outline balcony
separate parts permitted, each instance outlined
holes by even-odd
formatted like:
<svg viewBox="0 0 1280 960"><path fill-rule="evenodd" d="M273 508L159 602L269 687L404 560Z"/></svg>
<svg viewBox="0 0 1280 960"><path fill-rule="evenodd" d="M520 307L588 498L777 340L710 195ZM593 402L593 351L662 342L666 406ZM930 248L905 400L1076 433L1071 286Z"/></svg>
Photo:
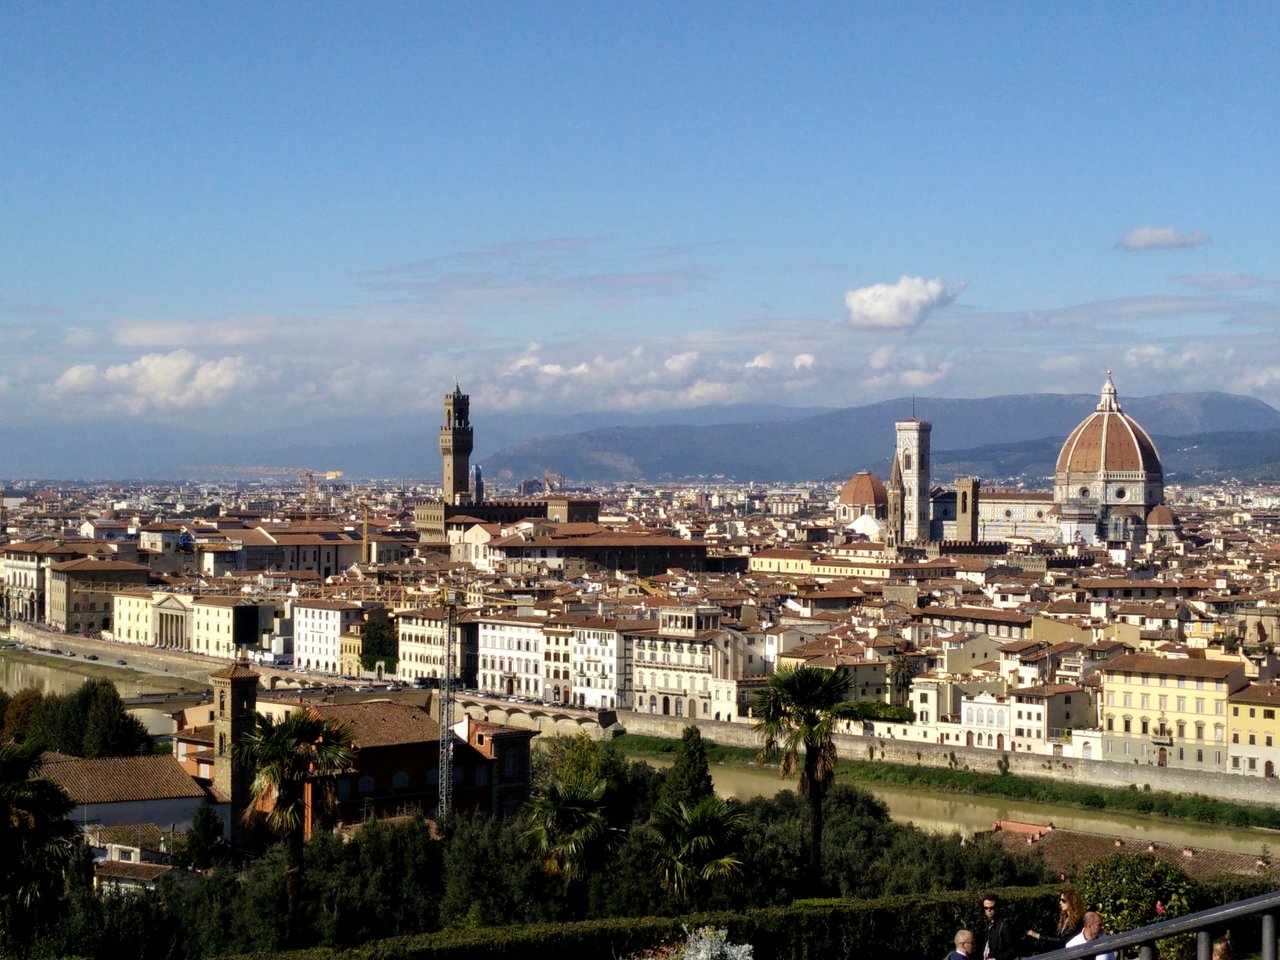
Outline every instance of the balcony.
<svg viewBox="0 0 1280 960"><path fill-rule="evenodd" d="M1173 736L1171 731L1164 729L1157 729L1151 733L1150 738L1152 744L1158 746L1164 746L1168 747L1173 745Z"/></svg>

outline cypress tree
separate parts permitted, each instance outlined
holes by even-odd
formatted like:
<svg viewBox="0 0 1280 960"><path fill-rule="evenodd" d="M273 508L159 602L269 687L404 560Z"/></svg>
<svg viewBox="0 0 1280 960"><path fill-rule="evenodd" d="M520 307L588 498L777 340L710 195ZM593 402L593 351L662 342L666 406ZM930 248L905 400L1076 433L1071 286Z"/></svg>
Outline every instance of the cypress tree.
<svg viewBox="0 0 1280 960"><path fill-rule="evenodd" d="M692 725L684 729L673 765L668 771L659 794L659 802L665 802L674 807L681 803L694 807L702 800L715 794L705 746L699 729Z"/></svg>

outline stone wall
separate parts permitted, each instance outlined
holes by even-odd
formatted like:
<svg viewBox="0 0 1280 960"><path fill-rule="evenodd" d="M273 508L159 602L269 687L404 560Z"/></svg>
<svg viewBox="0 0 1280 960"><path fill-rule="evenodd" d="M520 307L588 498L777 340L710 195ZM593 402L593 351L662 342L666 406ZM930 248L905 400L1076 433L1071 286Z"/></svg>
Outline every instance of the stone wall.
<svg viewBox="0 0 1280 960"><path fill-rule="evenodd" d="M841 758L940 767L951 767L998 774L1003 760L1010 774L1042 777L1099 787L1128 788L1201 795L1229 801L1273 806L1280 802L1280 791L1274 781L1240 775L1200 772L1138 764L1008 754L992 750L924 743L909 743L886 739L841 734L834 738ZM677 739L691 722L698 726L705 739L731 746L759 749L761 743L749 723L732 723L675 718L623 712L617 716L624 732Z"/></svg>

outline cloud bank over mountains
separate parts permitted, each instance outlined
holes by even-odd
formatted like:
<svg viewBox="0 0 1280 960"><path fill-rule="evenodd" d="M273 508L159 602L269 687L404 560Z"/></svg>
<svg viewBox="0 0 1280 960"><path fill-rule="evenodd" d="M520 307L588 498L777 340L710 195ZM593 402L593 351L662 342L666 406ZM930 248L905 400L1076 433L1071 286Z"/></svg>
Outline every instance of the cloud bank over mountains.
<svg viewBox="0 0 1280 960"><path fill-rule="evenodd" d="M1171 390L1243 391L1280 403L1280 298L1276 282L1241 272L1208 269L1164 278L1159 285L1176 291L1018 309L985 307L982 300L999 294L980 281L916 274L848 287L841 297L829 270L813 268L827 285L827 311L811 315L763 303L745 303L732 312L705 311L704 292L717 286L714 245L620 253L611 239L588 237L500 244L352 273L352 300L306 314L251 312L230 316L155 318L123 316L95 325L80 320L74 309L40 303L30 316L10 315L22 305L6 302L0 340L11 360L0 373L0 392L12 421L127 416L241 430L260 425L264 416L284 427L328 414L375 417L390 409L436 417L440 397L457 379L484 409L522 413L604 410L640 411L763 401L797 406L858 404L924 390L971 398L1009 392L1092 392L1107 368L1116 368L1123 396ZM1201 232L1145 227L1128 234L1121 247L1195 246L1208 240ZM627 258L641 264L670 261L671 270L619 270Z"/></svg>

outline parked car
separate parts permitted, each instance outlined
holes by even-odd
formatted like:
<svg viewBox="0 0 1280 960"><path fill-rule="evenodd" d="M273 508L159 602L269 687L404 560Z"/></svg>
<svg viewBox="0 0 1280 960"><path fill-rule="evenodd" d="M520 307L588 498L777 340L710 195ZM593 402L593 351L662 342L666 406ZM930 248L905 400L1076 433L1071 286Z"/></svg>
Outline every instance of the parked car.
<svg viewBox="0 0 1280 960"><path fill-rule="evenodd" d="M91 661L96 661L99 659L97 655L93 654L85 655L85 659Z"/></svg>
<svg viewBox="0 0 1280 960"><path fill-rule="evenodd" d="M123 658L117 658L115 661L116 665L125 666L127 661Z"/></svg>

